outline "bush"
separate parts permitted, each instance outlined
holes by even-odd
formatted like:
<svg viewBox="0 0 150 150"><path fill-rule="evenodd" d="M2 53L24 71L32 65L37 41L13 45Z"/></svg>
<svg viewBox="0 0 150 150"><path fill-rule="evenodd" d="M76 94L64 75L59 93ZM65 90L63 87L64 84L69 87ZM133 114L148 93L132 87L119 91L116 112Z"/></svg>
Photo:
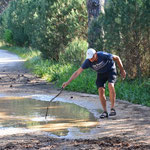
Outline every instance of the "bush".
<svg viewBox="0 0 150 150"><path fill-rule="evenodd" d="M25 1L19 0L13 0L15 1L11 1L9 5L5 11L1 14L1 20L2 30L1 28L3 35L7 29L11 31L12 32L14 44L19 46L23 46L27 43L28 39L28 35L27 34L25 31L25 25L26 23L25 18L29 18L27 17L26 17L24 13L26 12L27 4L26 5Z"/></svg>
<svg viewBox="0 0 150 150"><path fill-rule="evenodd" d="M60 62L67 63L69 63L79 65L85 60L86 56L86 52L88 47L88 43L84 40L79 38L80 39L76 38L71 42L70 42L64 51L65 52L61 51L60 56Z"/></svg>
<svg viewBox="0 0 150 150"><path fill-rule="evenodd" d="M49 16L45 19L46 25L46 27L43 26L39 33L38 37L37 35L38 41L37 43L39 48L43 54L45 58L49 58L58 61L60 52L64 50L70 41L71 42L74 38L75 37L81 37L85 38L86 36L86 27L87 21L86 10L86 6L84 2L84 0L70 0L72 1L66 0L61 1L56 0L53 4L48 6L49 7L44 6L45 12L44 16L45 15ZM42 12L38 11L39 15L43 13Z"/></svg>
<svg viewBox="0 0 150 150"><path fill-rule="evenodd" d="M13 35L11 31L11 30L6 29L4 33L4 41L9 44L13 44Z"/></svg>

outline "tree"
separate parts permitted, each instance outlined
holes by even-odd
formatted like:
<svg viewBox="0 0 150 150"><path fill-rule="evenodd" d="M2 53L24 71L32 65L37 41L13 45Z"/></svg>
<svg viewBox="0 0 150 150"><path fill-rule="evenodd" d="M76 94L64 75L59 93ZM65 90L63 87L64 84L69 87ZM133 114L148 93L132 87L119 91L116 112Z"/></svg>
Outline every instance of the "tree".
<svg viewBox="0 0 150 150"><path fill-rule="evenodd" d="M96 48L101 48L101 49L106 51L115 53L120 56L123 61L124 65L129 77L132 78L145 76L149 76L150 74L150 50L149 52L150 44L150 13L147 12L149 12L150 2L149 0L122 0L124 1L116 0L112 0L114 1L109 1L109 5L105 10L105 14L100 14L100 15L96 20L92 21L92 22L89 29L89 39L88 37L89 42L93 43L93 47ZM102 31L104 31L104 35L103 33Z"/></svg>
<svg viewBox="0 0 150 150"><path fill-rule="evenodd" d="M91 24L92 21L96 19L97 19L101 12L102 13L104 14L104 7L106 3L106 0L87 0L87 4L88 16L88 28L90 28ZM93 47L93 43L91 40L89 43L89 47ZM95 32L98 32L99 29L95 29L94 33ZM88 34L88 36L92 36L90 35Z"/></svg>
<svg viewBox="0 0 150 150"><path fill-rule="evenodd" d="M12 0L8 8L2 15L0 18L0 24L2 25L0 28L0 33L5 33L5 30L9 30L13 35L13 40L16 45L23 46L30 46L40 50L44 58L53 60L58 61L59 59L60 52L64 50L70 42L77 37L83 38L83 39L87 38L87 16L86 5L84 0L40 0Z"/></svg>

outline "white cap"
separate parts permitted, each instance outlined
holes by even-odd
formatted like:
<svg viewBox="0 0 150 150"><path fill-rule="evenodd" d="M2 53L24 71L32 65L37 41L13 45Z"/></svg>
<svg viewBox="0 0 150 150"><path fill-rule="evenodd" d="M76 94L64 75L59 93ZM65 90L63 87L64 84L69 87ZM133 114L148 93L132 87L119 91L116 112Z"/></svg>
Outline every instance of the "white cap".
<svg viewBox="0 0 150 150"><path fill-rule="evenodd" d="M86 60L87 59L91 59L94 55L96 52L94 49L90 48L87 50Z"/></svg>

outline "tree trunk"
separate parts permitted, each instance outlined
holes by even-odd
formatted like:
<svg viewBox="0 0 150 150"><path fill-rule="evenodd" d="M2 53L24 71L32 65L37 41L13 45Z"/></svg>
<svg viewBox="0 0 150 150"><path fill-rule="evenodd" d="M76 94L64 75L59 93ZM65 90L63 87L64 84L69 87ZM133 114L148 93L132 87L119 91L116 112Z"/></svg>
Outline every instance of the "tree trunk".
<svg viewBox="0 0 150 150"><path fill-rule="evenodd" d="M106 0L87 0L87 4L88 16L88 28L89 28L91 23L93 19L96 19L99 15L100 13L104 13L104 6L106 2ZM89 47L92 47L90 46L94 44L90 43L89 43Z"/></svg>

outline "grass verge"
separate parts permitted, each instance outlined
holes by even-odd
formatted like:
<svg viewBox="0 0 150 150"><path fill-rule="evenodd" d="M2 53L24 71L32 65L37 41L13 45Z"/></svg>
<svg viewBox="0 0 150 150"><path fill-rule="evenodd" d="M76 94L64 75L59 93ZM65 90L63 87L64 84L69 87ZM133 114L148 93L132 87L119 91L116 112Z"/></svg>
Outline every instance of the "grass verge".
<svg viewBox="0 0 150 150"><path fill-rule="evenodd" d="M73 64L63 64L58 62L54 62L50 60L43 60L40 55L40 52L37 50L33 50L29 48L10 47L6 46L1 46L0 49L5 49L17 54L18 55L23 58L26 59L26 64L25 62L26 67L32 69L32 70L36 75L45 79L49 82L56 82L56 86L61 87L62 83L68 80L72 74L73 72L77 70L79 66L77 66ZM118 99L126 100L133 103L145 105L150 107L150 78L140 79L131 80L127 79L123 81L119 78L115 86L117 98ZM97 89L95 83L96 78L96 74L95 72L88 69L87 69L77 78L69 84L66 88L66 90L81 92L94 94L98 94ZM108 89L107 85L106 88L106 96L109 96Z"/></svg>

